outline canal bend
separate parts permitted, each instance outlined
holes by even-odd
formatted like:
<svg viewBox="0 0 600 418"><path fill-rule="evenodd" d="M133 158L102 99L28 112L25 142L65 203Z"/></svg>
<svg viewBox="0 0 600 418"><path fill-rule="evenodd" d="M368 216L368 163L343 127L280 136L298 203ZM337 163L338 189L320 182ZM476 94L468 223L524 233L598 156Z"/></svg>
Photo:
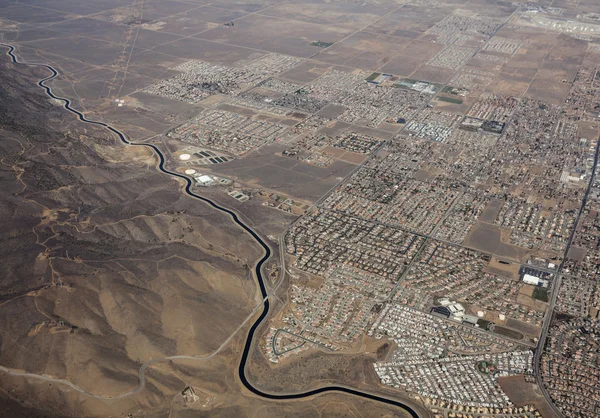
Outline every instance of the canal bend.
<svg viewBox="0 0 600 418"><path fill-rule="evenodd" d="M186 194L207 204L215 209L228 214L234 222L252 236L257 243L264 249L264 254L255 267L255 273L260 289L263 300L263 308L261 314L252 325L247 335L238 370L239 377L246 389L260 397L273 400L290 400L306 398L328 392L341 392L399 407L407 412L414 418L419 418L418 414L409 406L391 399L343 386L327 386L304 392L292 394L273 394L261 391L252 385L246 377L246 364L248 360L254 336L257 329L269 313L270 303L261 272L262 266L271 254L271 249L255 231L242 222L236 213L192 191L192 180L188 177L165 168L166 160L161 151L153 144L130 142L123 133L106 123L88 119L79 111L73 108L69 99L57 96L53 92L45 83L52 80L58 76L58 71L48 64L32 64L19 62L14 52L16 47L8 44L0 43L0 45L7 48L7 54L15 64L44 68L50 71L51 75L38 81L38 86L44 89L48 96L63 103L64 108L77 116L80 121L88 124L100 126L115 134L125 145L151 148L159 160L158 169L164 173L184 181Z"/></svg>

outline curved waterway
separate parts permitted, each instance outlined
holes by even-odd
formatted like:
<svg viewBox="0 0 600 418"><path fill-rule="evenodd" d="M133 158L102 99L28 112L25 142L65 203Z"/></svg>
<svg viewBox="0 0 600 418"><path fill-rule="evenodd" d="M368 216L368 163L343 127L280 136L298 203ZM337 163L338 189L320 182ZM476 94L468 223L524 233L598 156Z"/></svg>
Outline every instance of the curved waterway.
<svg viewBox="0 0 600 418"><path fill-rule="evenodd" d="M165 168L165 157L155 145L143 143L136 143L129 141L123 133L108 124L88 119L79 111L73 108L69 99L56 96L45 83L58 76L57 70L47 64L31 64L19 62L14 53L15 49L12 45L0 43L0 45L8 48L8 55L14 63L30 66L45 68L50 71L51 75L40 80L37 84L44 89L47 95L52 98L63 102L63 108L76 115L81 122L103 127L116 135L126 145L151 148L159 159L158 169L164 173L185 181L185 192L191 197L202 201L215 209L228 214L236 224L248 232L263 249L265 253L255 266L255 273L263 300L263 308L261 314L252 325L247 335L238 370L239 377L244 386L251 392L260 397L273 400L291 400L305 398L329 392L341 392L399 407L407 412L414 418L419 418L418 414L409 406L394 400L358 390L342 386L328 386L300 393L290 394L273 394L264 392L251 385L246 376L246 366L252 346L252 342L257 329L269 313L270 305L261 270L263 264L271 256L271 249L255 231L242 222L236 213L219 205L211 200L194 193L191 189L193 184L190 178Z"/></svg>

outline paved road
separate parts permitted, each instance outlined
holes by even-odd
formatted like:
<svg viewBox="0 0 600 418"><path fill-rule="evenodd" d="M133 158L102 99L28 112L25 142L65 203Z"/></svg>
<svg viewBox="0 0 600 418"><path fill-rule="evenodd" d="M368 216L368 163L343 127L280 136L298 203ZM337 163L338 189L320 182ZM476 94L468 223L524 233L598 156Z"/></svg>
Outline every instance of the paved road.
<svg viewBox="0 0 600 418"><path fill-rule="evenodd" d="M552 286L552 290L547 312L542 329L537 348L535 352L534 361L534 371L537 383L544 396L558 417L564 417L561 411L554 405L548 392L543 384L541 373L541 360L553 315L554 309L557 299L562 277L562 271L575 236L576 230L585 207L595 178L600 149L600 141L598 141L596 148L591 176L578 213L573 230L572 230L561 262L557 270L556 278Z"/></svg>
<svg viewBox="0 0 600 418"><path fill-rule="evenodd" d="M202 201L213 208L229 215L233 222L253 237L256 242L264 249L264 256L255 264L255 274L263 299L261 314L251 326L246 339L238 370L239 378L247 390L262 398L274 400L290 400L306 398L329 392L341 392L399 407L415 418L420 417L410 406L395 400L345 386L328 386L300 393L286 394L275 394L264 392L252 385L247 379L245 369L256 330L268 315L270 307L269 295L266 290L262 275L262 266L271 256L271 249L259 235L242 221L237 213L220 205L209 199L201 196L192 191L193 181L188 177L164 168L166 161L161 151L154 145L146 143L136 143L129 141L123 133L108 124L87 119L81 112L73 108L69 99L57 96L53 92L45 83L58 76L58 71L51 66L46 64L20 63L14 53L15 49L12 45L0 43L0 45L8 48L7 54L14 63L44 68L50 71L51 75L40 80L37 85L44 89L48 96L63 103L63 108L76 115L81 122L102 127L113 133L127 146L137 146L151 148L159 160L158 169L162 172L185 182L184 192L192 198ZM198 357L188 356L172 356L167 358L148 361L139 370L140 383L134 390L114 397L108 397L92 394L63 379L57 379L49 376L8 369L0 366L2 371L15 376L22 376L66 385L84 394L101 399L112 399L121 398L142 391L145 385L145 369L155 363L167 360L178 359L203 359ZM218 351L209 356L215 355Z"/></svg>

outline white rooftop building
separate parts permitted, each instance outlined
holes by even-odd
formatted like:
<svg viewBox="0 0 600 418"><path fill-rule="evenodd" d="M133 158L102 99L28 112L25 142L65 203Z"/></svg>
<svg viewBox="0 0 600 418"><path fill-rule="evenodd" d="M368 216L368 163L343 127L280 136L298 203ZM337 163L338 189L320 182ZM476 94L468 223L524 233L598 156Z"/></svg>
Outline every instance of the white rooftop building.
<svg viewBox="0 0 600 418"><path fill-rule="evenodd" d="M211 177L207 175L198 175L200 176L196 176L195 179L200 185L208 186L213 184L214 183L214 179Z"/></svg>
<svg viewBox="0 0 600 418"><path fill-rule="evenodd" d="M525 274L522 279L523 282L530 285L547 287L548 283L547 281L539 278L539 277L528 274Z"/></svg>

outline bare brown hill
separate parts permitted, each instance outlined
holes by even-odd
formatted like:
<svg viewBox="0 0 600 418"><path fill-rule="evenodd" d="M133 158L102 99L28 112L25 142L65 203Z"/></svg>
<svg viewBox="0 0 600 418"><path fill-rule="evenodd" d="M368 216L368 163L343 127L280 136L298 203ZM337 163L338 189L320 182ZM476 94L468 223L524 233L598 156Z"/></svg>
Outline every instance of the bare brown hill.
<svg viewBox="0 0 600 418"><path fill-rule="evenodd" d="M114 396L131 390L138 386L138 369L148 360L179 354L198 356L208 355L219 347L241 324L257 305L260 299L249 269L262 253L257 244L239 229L224 215L184 195L176 181L158 173L154 168L155 160L147 150L121 147L104 129L90 130L46 97L35 83L43 71L3 62L0 71L0 153L2 157L0 211L0 330L0 364L8 368L65 379L94 394Z"/></svg>

